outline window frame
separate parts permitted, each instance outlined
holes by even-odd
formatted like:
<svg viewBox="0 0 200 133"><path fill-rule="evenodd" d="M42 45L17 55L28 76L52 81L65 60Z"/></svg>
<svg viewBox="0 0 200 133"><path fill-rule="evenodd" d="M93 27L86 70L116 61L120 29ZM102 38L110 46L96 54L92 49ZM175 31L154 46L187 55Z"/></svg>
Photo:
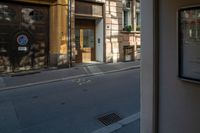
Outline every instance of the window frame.
<svg viewBox="0 0 200 133"><path fill-rule="evenodd" d="M130 31L133 31L133 26L134 24L132 20L133 20L133 1L135 0L124 0L122 3L123 4L122 9L122 31L128 31L126 30L125 29L126 26L131 26L132 30ZM130 8L126 8L124 7L124 3L123 2L128 2L126 1L130 1ZM128 23L125 27L125 13L123 12L127 12L128 16L127 14L128 20L128 22L126 23Z"/></svg>

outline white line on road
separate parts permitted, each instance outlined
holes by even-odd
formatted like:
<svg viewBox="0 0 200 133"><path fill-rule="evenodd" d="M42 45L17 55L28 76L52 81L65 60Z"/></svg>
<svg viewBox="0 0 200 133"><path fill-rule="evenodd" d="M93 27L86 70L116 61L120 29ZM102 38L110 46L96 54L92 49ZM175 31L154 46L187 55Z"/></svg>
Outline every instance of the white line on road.
<svg viewBox="0 0 200 133"><path fill-rule="evenodd" d="M140 117L140 112L137 113L132 115L126 118L119 121L118 122L105 127L104 127L92 132L93 133L111 133L123 127L123 126L135 121L139 119Z"/></svg>

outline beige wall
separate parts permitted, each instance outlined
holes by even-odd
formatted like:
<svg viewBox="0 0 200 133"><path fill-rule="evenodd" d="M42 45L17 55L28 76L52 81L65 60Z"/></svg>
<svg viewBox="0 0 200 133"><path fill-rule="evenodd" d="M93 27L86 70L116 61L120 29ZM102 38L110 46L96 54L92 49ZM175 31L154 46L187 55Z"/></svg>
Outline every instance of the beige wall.
<svg viewBox="0 0 200 133"><path fill-rule="evenodd" d="M136 45L140 45L140 33L138 32L134 32L130 33L126 32L122 32L122 0L85 0L88 1L105 3L105 9L104 14L105 12L105 26L102 28L105 28L105 61L108 62L112 62L123 61L124 59L124 53L123 46L131 45L131 46L135 45L135 52L136 50ZM74 1L76 0L73 0L73 7L72 18L73 22L72 23L72 31L73 31L72 35L73 39L72 43L73 47L75 47L74 38L74 23ZM136 52L135 55L137 54Z"/></svg>
<svg viewBox="0 0 200 133"><path fill-rule="evenodd" d="M141 104L140 131L142 133L155 133L155 106L154 108L155 102L155 62L155 58L154 54L155 50L154 29L154 19L153 21L154 15L154 0L143 1L143 0L141 2L141 21L142 25L141 34L141 44L142 42L141 49L142 56L141 59L141 78L140 82L141 90Z"/></svg>
<svg viewBox="0 0 200 133"><path fill-rule="evenodd" d="M153 23L155 19L153 20L154 15L153 11L156 7L152 5L154 1L150 0L151 1L142 1L142 57L141 80L141 133L155 133L154 127L155 109L155 101L156 95L155 91L156 85L158 85L159 93L159 123L158 125L159 133L199 133L200 129L199 123L200 119L200 103L199 105L200 97L200 85L198 84L182 81L178 76L178 55L177 32L177 11L180 7L195 4L199 4L199 0L188 0L184 1L180 0L159 0L159 16L155 16L159 19L159 36L153 36L155 32L154 31ZM158 42L159 48L159 62L155 60L156 58L154 54L155 52L155 41L159 39L160 41ZM159 75L159 80L155 80L156 73L160 74ZM155 66L158 62L159 69L155 69Z"/></svg>
<svg viewBox="0 0 200 133"><path fill-rule="evenodd" d="M199 104L200 98L200 85L198 84L181 81L178 77L178 54L177 33L177 18L176 14L178 9L183 6L191 5L199 3L199 0L188 0L184 1L180 0L175 0L177 1L171 0L166 1L164 0L160 0L160 59L160 105L159 103L160 109L160 133L199 133L200 131L199 120L200 122L200 102Z"/></svg>
<svg viewBox="0 0 200 133"><path fill-rule="evenodd" d="M67 40L68 32L67 34L68 18L68 0L58 0L50 4L50 64L52 65L56 65L60 66L61 65L66 65L68 61L67 46Z"/></svg>
<svg viewBox="0 0 200 133"><path fill-rule="evenodd" d="M105 35L106 41L106 48L105 46L106 54L106 61L109 62L114 61L112 62L123 61L124 59L124 52L123 47L129 45L131 46L135 46L135 51L136 49L136 45L140 45L140 39L137 38L140 38L140 32L131 32L133 33L124 32L122 26L122 4L122 0L106 0L105 11L106 9L105 14L106 24L105 29L106 37ZM132 14L133 20L135 20L134 10ZM133 9L135 9L135 5L133 5ZM134 25L133 27L135 27Z"/></svg>

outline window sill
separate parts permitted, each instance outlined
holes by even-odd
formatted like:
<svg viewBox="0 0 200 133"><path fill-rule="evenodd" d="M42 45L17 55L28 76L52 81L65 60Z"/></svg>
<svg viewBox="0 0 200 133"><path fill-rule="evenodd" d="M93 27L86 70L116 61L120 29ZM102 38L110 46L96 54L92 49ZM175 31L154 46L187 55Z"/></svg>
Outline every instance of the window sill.
<svg viewBox="0 0 200 133"><path fill-rule="evenodd" d="M140 34L140 31L129 31L131 32L127 31L121 31L121 33L130 34Z"/></svg>

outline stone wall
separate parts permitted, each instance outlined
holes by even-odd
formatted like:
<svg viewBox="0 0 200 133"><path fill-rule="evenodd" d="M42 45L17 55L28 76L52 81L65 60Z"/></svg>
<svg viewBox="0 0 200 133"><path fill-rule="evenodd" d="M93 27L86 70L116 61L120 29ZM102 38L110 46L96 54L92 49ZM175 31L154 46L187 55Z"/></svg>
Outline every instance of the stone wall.
<svg viewBox="0 0 200 133"><path fill-rule="evenodd" d="M114 62L123 61L124 59L124 52L123 47L128 45L130 46L134 46L136 60L140 56L137 56L137 45L140 45L140 32L127 32L123 31L122 24L122 13L123 9L122 4L122 0L84 0L87 1L104 3L105 5L105 9L103 13L104 13L105 24L104 28L105 32L105 49L104 47L105 53L105 62ZM75 28L74 30L75 26L75 0L72 0L72 15L71 17L72 21L72 25L71 29L73 53L75 55L76 52L75 47ZM134 14L133 17L133 24L135 24L134 21L135 21ZM135 28L136 27L132 28L135 29Z"/></svg>
<svg viewBox="0 0 200 133"><path fill-rule="evenodd" d="M68 61L68 50L67 46L68 36L67 30L68 32L68 0L58 0L56 1L51 3L50 8L50 65L55 66L60 66L67 65Z"/></svg>
<svg viewBox="0 0 200 133"><path fill-rule="evenodd" d="M68 0L14 0L28 3L32 3L45 4L49 5L50 22L49 23L50 27L49 46L49 55L50 60L49 65L52 66L58 66L67 65L68 61L68 50L67 46L68 36L67 30L68 32Z"/></svg>
<svg viewBox="0 0 200 133"><path fill-rule="evenodd" d="M119 43L120 37L120 32L122 29L122 13L121 8L122 10L122 4L121 0L106 0L105 10L105 30L106 36L105 34L106 43L105 47L106 53L106 62L117 62L119 59L120 53L119 49L120 45Z"/></svg>
<svg viewBox="0 0 200 133"><path fill-rule="evenodd" d="M135 53L135 57L137 56L138 59L137 52L137 45L140 45L140 32L127 32L123 31L122 24L122 13L123 9L122 4L122 0L106 0L106 8L105 14L106 24L105 28L106 38L106 49L105 47L106 53L106 62L112 62L123 61L124 59L124 49L123 51L124 46L134 46ZM132 15L134 21L135 19L133 14L133 16ZM133 4L133 8L134 10L134 6Z"/></svg>
<svg viewBox="0 0 200 133"><path fill-rule="evenodd" d="M123 51L124 46L133 46L134 48L134 59L140 59L140 45L141 45L140 41L140 37L141 37L139 32L135 32L129 33L125 32L121 32L119 39L120 38L119 42L120 46L119 48L120 50L119 49L120 53L119 52L120 56L119 60L122 61L124 60L124 49Z"/></svg>

